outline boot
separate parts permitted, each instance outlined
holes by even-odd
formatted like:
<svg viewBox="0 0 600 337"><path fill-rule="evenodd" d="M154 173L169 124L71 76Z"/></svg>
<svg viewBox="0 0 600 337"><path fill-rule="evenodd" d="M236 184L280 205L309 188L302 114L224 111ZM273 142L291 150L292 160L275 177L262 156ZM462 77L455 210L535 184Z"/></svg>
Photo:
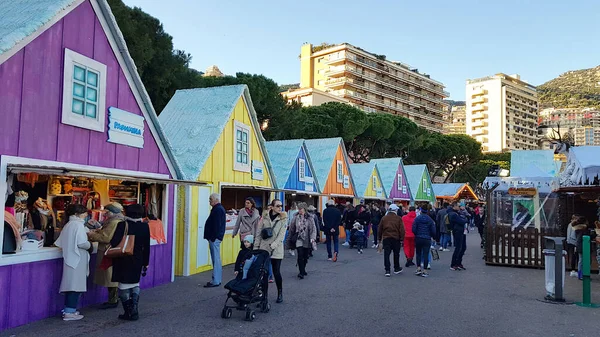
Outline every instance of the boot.
<svg viewBox="0 0 600 337"><path fill-rule="evenodd" d="M277 298L276 303L282 303L283 301L282 290L280 289L278 290L278 294Z"/></svg>
<svg viewBox="0 0 600 337"><path fill-rule="evenodd" d="M122 305L124 310L124 314L118 316L119 319L126 320L131 320L131 311L132 301L133 300L129 299L126 301L122 301Z"/></svg>
<svg viewBox="0 0 600 337"><path fill-rule="evenodd" d="M132 303L131 306L131 320L133 320L134 321L139 319L138 309L139 295L134 293L131 296Z"/></svg>

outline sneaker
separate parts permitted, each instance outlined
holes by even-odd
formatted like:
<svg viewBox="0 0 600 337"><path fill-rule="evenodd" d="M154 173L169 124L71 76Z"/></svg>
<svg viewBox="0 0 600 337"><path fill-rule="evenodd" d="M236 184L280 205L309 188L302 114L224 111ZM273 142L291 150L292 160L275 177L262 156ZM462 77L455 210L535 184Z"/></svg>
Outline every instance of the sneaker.
<svg viewBox="0 0 600 337"><path fill-rule="evenodd" d="M449 252L450 250L451 249L446 249L448 248L442 250L445 252Z"/></svg>
<svg viewBox="0 0 600 337"><path fill-rule="evenodd" d="M431 264L428 264L427 268L425 269L430 270L431 268Z"/></svg>
<svg viewBox="0 0 600 337"><path fill-rule="evenodd" d="M460 270L466 270L466 269L463 265L459 265L457 268Z"/></svg>
<svg viewBox="0 0 600 337"><path fill-rule="evenodd" d="M295 251L294 250L290 250L289 252L291 256L295 256Z"/></svg>
<svg viewBox="0 0 600 337"><path fill-rule="evenodd" d="M363 250L361 249L359 249L358 253L361 254L363 254Z"/></svg>
<svg viewBox="0 0 600 337"><path fill-rule="evenodd" d="M80 320L84 318L85 317L77 312L74 313L63 313L63 321L73 321Z"/></svg>
<svg viewBox="0 0 600 337"><path fill-rule="evenodd" d="M423 272L419 267L415 272L414 274L418 276L420 276Z"/></svg>
<svg viewBox="0 0 600 337"><path fill-rule="evenodd" d="M402 270L404 269L400 268L399 269L395 269L394 271L394 275L395 273L396 275L402 273Z"/></svg>
<svg viewBox="0 0 600 337"><path fill-rule="evenodd" d="M453 266L449 268L451 269L449 270L453 271L457 271L461 270L457 267Z"/></svg>
<svg viewBox="0 0 600 337"><path fill-rule="evenodd" d="M577 271L574 271L574 270L570 272L570 277L577 277L578 275Z"/></svg>
<svg viewBox="0 0 600 337"><path fill-rule="evenodd" d="M337 262L338 257L338 253L336 252L334 252L333 261L333 262Z"/></svg>
<svg viewBox="0 0 600 337"><path fill-rule="evenodd" d="M332 258L329 258L326 260L331 261L332 261Z"/></svg>
<svg viewBox="0 0 600 337"><path fill-rule="evenodd" d="M427 272L423 272L420 276L422 277L426 277L425 278L429 277L429 274Z"/></svg>
<svg viewBox="0 0 600 337"><path fill-rule="evenodd" d="M349 246L349 243L347 242L345 242L341 245L344 246Z"/></svg>
<svg viewBox="0 0 600 337"><path fill-rule="evenodd" d="M268 283L274 283L274 279L272 278L271 277L268 281Z"/></svg>
<svg viewBox="0 0 600 337"><path fill-rule="evenodd" d="M440 246L439 251L444 251L444 249L445 248L441 247Z"/></svg>
<svg viewBox="0 0 600 337"><path fill-rule="evenodd" d="M375 249L376 247L377 249L377 245L375 244L373 244L371 248Z"/></svg>
<svg viewBox="0 0 600 337"><path fill-rule="evenodd" d="M391 275L392 274L388 271L386 271L385 274L386 277L390 277Z"/></svg>

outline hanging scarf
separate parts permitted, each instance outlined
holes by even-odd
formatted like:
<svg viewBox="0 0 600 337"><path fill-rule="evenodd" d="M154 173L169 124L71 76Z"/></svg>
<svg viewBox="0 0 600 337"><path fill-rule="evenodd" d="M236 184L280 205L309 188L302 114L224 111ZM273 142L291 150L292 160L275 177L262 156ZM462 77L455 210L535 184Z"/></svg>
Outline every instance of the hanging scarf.
<svg viewBox="0 0 600 337"><path fill-rule="evenodd" d="M249 208L251 209L245 208L245 210L248 216L251 217L252 217L254 210L254 208Z"/></svg>
<svg viewBox="0 0 600 337"><path fill-rule="evenodd" d="M63 258L66 265L72 268L76 268L80 261L81 257L81 253L78 245L86 243L88 240L84 227L84 220L74 215L69 217L69 222L64 227L55 243L56 246L62 249Z"/></svg>
<svg viewBox="0 0 600 337"><path fill-rule="evenodd" d="M304 242L308 242L308 234L307 221L307 217L299 214L297 215L296 230L298 234L298 239L303 241Z"/></svg>

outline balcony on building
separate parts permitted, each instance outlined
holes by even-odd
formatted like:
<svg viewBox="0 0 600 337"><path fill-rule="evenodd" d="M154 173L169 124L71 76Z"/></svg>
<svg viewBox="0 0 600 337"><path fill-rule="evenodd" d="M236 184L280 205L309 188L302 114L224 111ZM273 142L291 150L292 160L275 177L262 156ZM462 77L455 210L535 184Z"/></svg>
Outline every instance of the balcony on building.
<svg viewBox="0 0 600 337"><path fill-rule="evenodd" d="M473 105L478 104L482 103L481 104L486 102L486 98L483 96L477 96L476 98L472 99L471 104Z"/></svg>
<svg viewBox="0 0 600 337"><path fill-rule="evenodd" d="M339 78L336 78L325 81L324 86L331 89L342 88L348 83L352 82L352 80L347 78L348 77L343 77Z"/></svg>
<svg viewBox="0 0 600 337"><path fill-rule="evenodd" d="M488 92L482 88L478 88L480 89L477 89L471 94L473 98L474 97L482 95L484 95Z"/></svg>
<svg viewBox="0 0 600 337"><path fill-rule="evenodd" d="M486 120L482 119L478 119L472 123L472 127L486 127L488 126L488 122Z"/></svg>
<svg viewBox="0 0 600 337"><path fill-rule="evenodd" d="M472 116L472 120L475 120L487 118L488 116L487 112L483 111L482 112L474 113Z"/></svg>
<svg viewBox="0 0 600 337"><path fill-rule="evenodd" d="M478 104L476 105L471 107L471 109L473 112L482 111L486 110L486 106L483 104Z"/></svg>
<svg viewBox="0 0 600 337"><path fill-rule="evenodd" d="M330 65L340 64L345 62L347 58L345 54L343 55L333 55L333 54L328 56L326 62L325 60L325 64Z"/></svg>
<svg viewBox="0 0 600 337"><path fill-rule="evenodd" d="M483 135L487 135L488 133L487 129L481 128L477 128L474 130L472 130L471 134L474 136Z"/></svg>
<svg viewBox="0 0 600 337"><path fill-rule="evenodd" d="M340 65L342 66L331 66L326 70L324 74L329 77L333 77L342 76L346 73L345 72L355 68L350 67L345 65Z"/></svg>

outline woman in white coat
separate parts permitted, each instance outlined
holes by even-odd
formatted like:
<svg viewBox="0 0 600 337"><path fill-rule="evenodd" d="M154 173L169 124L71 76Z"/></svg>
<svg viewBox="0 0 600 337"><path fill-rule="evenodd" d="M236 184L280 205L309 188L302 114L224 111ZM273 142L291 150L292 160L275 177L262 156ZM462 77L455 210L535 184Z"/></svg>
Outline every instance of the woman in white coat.
<svg viewBox="0 0 600 337"><path fill-rule="evenodd" d="M67 321L78 320L83 318L76 309L79 300L80 294L86 292L87 278L89 274L89 266L90 256L88 251L91 245L87 237L84 225L87 214L87 208L79 204L69 205L66 211L68 222L63 228L59 237L54 244L62 249L63 263L63 273L60 288L60 292L65 294L65 307L63 311L63 320Z"/></svg>

